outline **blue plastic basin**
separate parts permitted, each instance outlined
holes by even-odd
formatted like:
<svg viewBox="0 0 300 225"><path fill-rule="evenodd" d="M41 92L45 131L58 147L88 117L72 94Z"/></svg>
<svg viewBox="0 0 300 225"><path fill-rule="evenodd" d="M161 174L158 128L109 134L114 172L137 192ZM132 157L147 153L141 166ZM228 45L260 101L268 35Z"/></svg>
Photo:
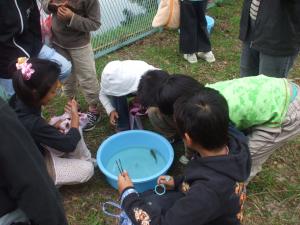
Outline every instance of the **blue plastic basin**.
<svg viewBox="0 0 300 225"><path fill-rule="evenodd" d="M174 152L172 147L166 139L160 135L150 131L140 130L132 130L118 133L113 135L104 141L100 146L97 152L97 162L100 169L104 174L109 184L116 189L118 188L117 183L117 176L112 173L107 167L109 160L116 154L123 149L137 147L137 146L146 148L155 149L164 159L166 163L160 171L153 174L152 175L137 179L132 179L135 187L138 192L142 192L154 188L157 182L157 178L161 175L166 174L172 163L174 158ZM148 169L151 170L151 168Z"/></svg>

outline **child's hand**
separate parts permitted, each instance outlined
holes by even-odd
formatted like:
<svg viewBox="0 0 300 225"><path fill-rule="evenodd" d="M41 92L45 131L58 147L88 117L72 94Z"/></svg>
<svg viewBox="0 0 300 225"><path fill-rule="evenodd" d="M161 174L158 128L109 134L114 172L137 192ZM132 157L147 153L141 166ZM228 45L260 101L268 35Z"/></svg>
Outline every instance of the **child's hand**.
<svg viewBox="0 0 300 225"><path fill-rule="evenodd" d="M60 126L62 122L62 120L58 120L53 126L58 129L60 129Z"/></svg>
<svg viewBox="0 0 300 225"><path fill-rule="evenodd" d="M60 6L57 11L57 15L60 20L69 22L74 14L73 11L63 5L64 6Z"/></svg>
<svg viewBox="0 0 300 225"><path fill-rule="evenodd" d="M62 133L64 133L64 129L62 129L60 125L61 125L63 121L62 120L58 120L53 126L57 129Z"/></svg>
<svg viewBox="0 0 300 225"><path fill-rule="evenodd" d="M128 171L125 171L121 174L119 174L118 179L118 188L120 195L123 191L123 190L129 187L133 187L133 184L127 172Z"/></svg>
<svg viewBox="0 0 300 225"><path fill-rule="evenodd" d="M165 175L167 176L160 176L157 181L157 184L164 184L167 190L172 190L176 187L175 186L174 178L171 176Z"/></svg>
<svg viewBox="0 0 300 225"><path fill-rule="evenodd" d="M78 105L75 99L72 99L72 100L68 102L68 103L65 107L65 112L69 113L71 116L71 127L75 128L79 128L79 118L78 109Z"/></svg>
<svg viewBox="0 0 300 225"><path fill-rule="evenodd" d="M118 113L115 111L113 111L111 112L109 118L110 116L110 121L111 125L116 126L118 118L119 118Z"/></svg>
<svg viewBox="0 0 300 225"><path fill-rule="evenodd" d="M66 1L62 3L58 3L54 0L50 0L49 4L48 5L48 10L53 13L57 13L59 7L64 6L68 3Z"/></svg>
<svg viewBox="0 0 300 225"><path fill-rule="evenodd" d="M77 115L78 117L78 104L75 99L73 99L69 101L68 102L64 109L65 111L66 112L70 114L72 116L74 115L75 116Z"/></svg>
<svg viewBox="0 0 300 225"><path fill-rule="evenodd" d="M76 100L74 99L72 99L70 103L71 107L71 112L72 114L76 114L78 117L78 104Z"/></svg>

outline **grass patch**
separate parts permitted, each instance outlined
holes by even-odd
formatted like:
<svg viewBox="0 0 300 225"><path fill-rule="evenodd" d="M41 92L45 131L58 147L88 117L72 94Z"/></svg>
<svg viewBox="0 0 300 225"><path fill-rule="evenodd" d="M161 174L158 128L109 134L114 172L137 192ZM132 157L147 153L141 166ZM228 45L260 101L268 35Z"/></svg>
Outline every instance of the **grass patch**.
<svg viewBox="0 0 300 225"><path fill-rule="evenodd" d="M203 83L235 78L239 76L239 67L241 43L238 39L240 13L242 6L242 0L226 0L222 3L218 3L216 7L209 9L208 14L214 18L216 23L211 38L216 61L213 65L200 61L196 64L192 65L184 60L178 49L178 32L167 30L148 37L118 51L100 58L96 60L97 70L99 75L106 63L112 60L139 59L173 73L179 73L188 74ZM255 177L248 187L248 197L245 208L245 219L244 224L251 225L300 225L300 219L300 139L298 138L279 149L268 161L259 175ZM117 191L111 188L107 183L103 174L96 168L94 177L86 184L60 188L63 197L67 215L71 225L89 225L116 224L115 220L107 217L101 211L100 203L109 200L118 201ZM109 125L107 116L103 113L104 118L94 130L85 134L85 139L94 156L101 142L114 133ZM45 108L43 113L48 117L52 115L61 113L66 102L65 97L58 97L51 105ZM183 169L177 160L183 152L183 143L179 143L174 146L175 152L175 160L169 174L177 174ZM300 83L300 62L298 58L289 77ZM86 105L80 93L78 97L82 109L86 109Z"/></svg>

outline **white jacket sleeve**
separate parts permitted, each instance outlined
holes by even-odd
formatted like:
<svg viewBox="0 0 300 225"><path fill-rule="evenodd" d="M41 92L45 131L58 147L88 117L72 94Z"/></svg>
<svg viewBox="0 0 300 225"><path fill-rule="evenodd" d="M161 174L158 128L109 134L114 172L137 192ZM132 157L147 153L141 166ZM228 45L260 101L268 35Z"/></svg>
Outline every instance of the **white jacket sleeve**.
<svg viewBox="0 0 300 225"><path fill-rule="evenodd" d="M115 108L113 107L111 98L107 95L104 94L102 90L100 90L99 97L101 103L105 109L108 115L110 115L111 112L115 110Z"/></svg>

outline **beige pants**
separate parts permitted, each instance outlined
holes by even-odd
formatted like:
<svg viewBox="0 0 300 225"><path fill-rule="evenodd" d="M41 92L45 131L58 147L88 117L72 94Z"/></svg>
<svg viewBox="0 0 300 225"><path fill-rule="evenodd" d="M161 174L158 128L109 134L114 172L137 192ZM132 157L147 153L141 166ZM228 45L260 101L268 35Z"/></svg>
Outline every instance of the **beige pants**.
<svg viewBox="0 0 300 225"><path fill-rule="evenodd" d="M170 138L175 136L179 136L178 132L177 131L176 125L172 117L162 114L158 108L156 107L149 107L147 110L149 119L155 130L156 130L163 135L168 138ZM189 159L191 158L193 154L193 150L192 150L185 145L185 142L184 144L185 152L185 156Z"/></svg>
<svg viewBox="0 0 300 225"><path fill-rule="evenodd" d="M80 130L81 135L81 139L77 145L75 150L70 153L64 153L51 148L47 146L44 147L48 150L45 157L48 172L50 176L53 180L55 185L59 186L64 185L69 185L82 183L86 182L93 176L94 172L94 166L92 161L91 154L85 143L82 135L82 131Z"/></svg>
<svg viewBox="0 0 300 225"><path fill-rule="evenodd" d="M68 78L64 84L63 89L65 94L68 98L72 98L76 95L78 84L81 88L86 101L90 105L98 105L99 101L98 94L99 96L99 82L97 78L95 65L94 56L91 44L85 47L77 49L65 49L58 46L54 44L55 50L72 62L72 70L71 74Z"/></svg>
<svg viewBox="0 0 300 225"><path fill-rule="evenodd" d="M264 126L257 126L251 129L251 131L248 136L249 140L249 147L251 155L252 160L252 164L251 173L248 181L250 181L257 173L261 171L263 163L270 157L272 153L283 145L287 142L295 137L300 134L300 90L298 87L298 93L296 99L290 104L284 120L280 127L272 128ZM148 114L150 121L155 129L167 137L175 136L177 132L175 123L172 118L164 115L160 113L159 109L155 107L148 108ZM190 150L186 148L186 156L188 157L190 154Z"/></svg>
<svg viewBox="0 0 300 225"><path fill-rule="evenodd" d="M252 167L250 176L248 180L249 182L262 168L262 164L270 157L272 153L283 145L287 142L295 137L300 134L300 90L298 87L298 93L295 100L292 102L290 104L284 120L280 127L272 128L264 126L257 126L253 128L248 136L249 140L249 147L252 158Z"/></svg>
<svg viewBox="0 0 300 225"><path fill-rule="evenodd" d="M148 116L151 123L157 131L165 136L165 137L170 138L176 135L177 135L176 125L172 117L170 116L165 115L161 113L158 107L149 107L147 110Z"/></svg>

